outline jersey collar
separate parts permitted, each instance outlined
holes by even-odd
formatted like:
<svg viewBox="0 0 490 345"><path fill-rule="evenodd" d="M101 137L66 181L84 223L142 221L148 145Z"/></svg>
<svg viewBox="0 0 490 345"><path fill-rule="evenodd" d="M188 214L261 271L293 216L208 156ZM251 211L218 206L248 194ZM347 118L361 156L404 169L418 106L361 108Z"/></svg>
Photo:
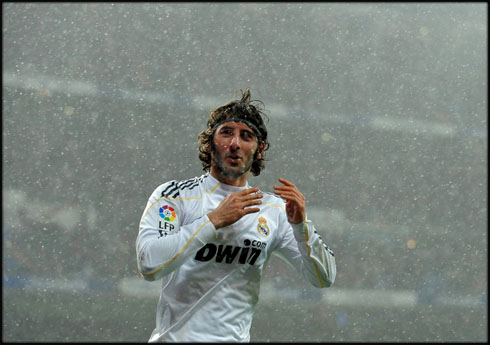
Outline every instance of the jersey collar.
<svg viewBox="0 0 490 345"><path fill-rule="evenodd" d="M206 189L210 192L212 192L217 190L221 190L225 192L232 193L240 191L246 189L250 188L248 181L247 181L245 186L241 187L238 187L226 184L219 181L208 172L208 173L205 174L206 178L205 180L206 182Z"/></svg>

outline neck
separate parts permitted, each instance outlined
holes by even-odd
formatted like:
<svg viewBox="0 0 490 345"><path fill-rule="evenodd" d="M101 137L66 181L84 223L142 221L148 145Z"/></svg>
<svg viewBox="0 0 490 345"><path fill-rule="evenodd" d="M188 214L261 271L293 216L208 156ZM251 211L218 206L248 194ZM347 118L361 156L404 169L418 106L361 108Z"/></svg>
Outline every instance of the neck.
<svg viewBox="0 0 490 345"><path fill-rule="evenodd" d="M231 177L227 176L220 171L220 170L213 166L212 166L210 170L210 174L215 178L222 183L233 186L238 187L242 187L246 185L249 171L248 171L236 178Z"/></svg>

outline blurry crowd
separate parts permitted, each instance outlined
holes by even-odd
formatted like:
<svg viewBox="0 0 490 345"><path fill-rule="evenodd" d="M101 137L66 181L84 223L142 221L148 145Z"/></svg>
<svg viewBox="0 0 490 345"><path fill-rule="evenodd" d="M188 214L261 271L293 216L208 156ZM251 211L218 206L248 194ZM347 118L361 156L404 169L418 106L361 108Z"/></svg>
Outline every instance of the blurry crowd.
<svg viewBox="0 0 490 345"><path fill-rule="evenodd" d="M486 127L486 105L481 87L486 79L473 73L487 68L478 51L467 49L466 25L461 36L451 35L452 24L434 25L423 19L430 15L418 7L419 21L410 22L393 7L387 28L378 28L375 14L352 14L340 20L326 4L320 17L309 3L301 9L307 21L294 19L294 4L282 4L281 12L271 4L151 4L24 4L20 11L4 18L4 71L87 82L97 85L97 94L57 93L47 85L29 89L3 85L3 201L5 205L3 223L4 275L19 276L101 277L113 279L137 275L134 244L141 215L151 191L166 180L189 178L203 173L197 157L197 134L204 126L210 109L197 110L186 105L197 96L212 96L215 89L228 93L223 104L243 85L231 84L229 76L234 80L251 80L253 97L283 105L294 116L284 117L271 111L268 127L272 143L265 172L251 182L270 191L279 173L295 182L308 198L308 207L339 211L357 230L346 225L333 232L321 222L316 227L337 255L339 287L425 290L433 284L447 292L475 294L485 290L487 223L487 138L468 135L417 134L377 129L364 125L370 116L408 117L469 128ZM174 102L138 102L126 100L117 91L122 89L174 94ZM458 78L447 73L447 66L434 63L455 46L462 47L453 61ZM346 114L349 120L339 124L328 120L332 114ZM295 275L284 268L267 272L268 276ZM239 60L239 55L255 55L255 60ZM360 40L361 32L372 32L368 39ZM363 231L364 223L380 231ZM44 6L46 16L40 16L39 6ZM340 30L347 20L349 31ZM222 25L209 25L217 19Z"/></svg>

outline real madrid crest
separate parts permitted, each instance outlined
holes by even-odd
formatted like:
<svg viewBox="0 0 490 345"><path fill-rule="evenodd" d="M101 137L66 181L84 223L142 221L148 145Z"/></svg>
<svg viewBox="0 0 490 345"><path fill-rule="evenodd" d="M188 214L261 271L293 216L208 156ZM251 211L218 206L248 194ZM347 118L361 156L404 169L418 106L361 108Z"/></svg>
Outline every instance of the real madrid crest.
<svg viewBox="0 0 490 345"><path fill-rule="evenodd" d="M267 224L267 220L263 217L259 217L258 220L257 231L258 229L259 234L260 234L265 237L268 237L270 233L270 230Z"/></svg>

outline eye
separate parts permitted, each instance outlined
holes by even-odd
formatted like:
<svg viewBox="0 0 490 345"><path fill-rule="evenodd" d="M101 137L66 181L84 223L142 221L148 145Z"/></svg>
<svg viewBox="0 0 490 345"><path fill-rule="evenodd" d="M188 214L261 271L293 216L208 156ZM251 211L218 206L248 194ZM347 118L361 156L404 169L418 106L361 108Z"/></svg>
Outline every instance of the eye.
<svg viewBox="0 0 490 345"><path fill-rule="evenodd" d="M231 129L227 128L223 128L220 132L220 134L225 135L232 135L233 131Z"/></svg>
<svg viewBox="0 0 490 345"><path fill-rule="evenodd" d="M243 131L241 134L242 138L245 140L252 140L254 138L254 134L251 132L247 131Z"/></svg>

